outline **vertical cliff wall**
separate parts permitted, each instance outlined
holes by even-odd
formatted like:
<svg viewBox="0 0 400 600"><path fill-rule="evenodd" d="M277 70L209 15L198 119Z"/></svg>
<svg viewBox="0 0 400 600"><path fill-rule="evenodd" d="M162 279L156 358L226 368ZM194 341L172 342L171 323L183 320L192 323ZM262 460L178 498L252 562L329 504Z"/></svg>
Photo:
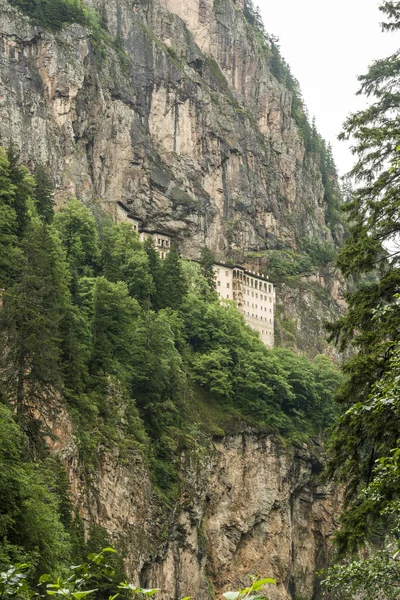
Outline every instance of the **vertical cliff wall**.
<svg viewBox="0 0 400 600"><path fill-rule="evenodd" d="M219 257L268 270L268 250L288 249L298 253L303 237L334 246L342 234L328 223L325 191L318 155L307 150L293 112L292 93L270 73L269 51L243 16L243 0L85 0L88 7L101 13L105 34L100 41L81 25L71 24L54 34L33 23L6 0L0 0L0 143L15 142L21 150L21 158L33 168L39 162L49 165L56 184L56 200L59 208L74 194L96 211L105 203L123 201L149 227L172 231L184 257L197 257L201 246L208 245ZM70 420L62 410L48 415L54 438L48 442L67 467L76 508L87 530L92 524L103 526L117 545L125 551L127 575L143 584L162 587L161 600L191 595L198 600L205 600L224 589L240 585L249 571L277 578L278 585L269 591L270 600L318 599L315 571L326 563L330 535L336 526L335 517L340 498L330 489L319 486L316 477L322 466L316 448L286 449L271 437L250 430L198 444L181 453L181 491L170 511L157 499L140 452L126 459L117 448L101 452L94 474L88 474L80 460ZM322 320L338 312L341 290L336 274L330 267L278 286L280 341L314 354L324 349Z"/></svg>
<svg viewBox="0 0 400 600"><path fill-rule="evenodd" d="M1 21L0 26L0 137L4 144L11 139L20 147L22 159L33 166L39 161L50 165L57 185L57 202L60 207L72 194L91 205L121 200L149 226L171 230L184 256L197 257L200 246L207 245L219 256L259 268L268 268L265 250L284 248L296 251L304 236L325 244L334 243L326 215L327 209L319 157L307 150L293 114L292 93L271 74L269 51L243 16L243 1L226 0L108 0L85 0L89 7L100 12L108 38L99 44L87 29L73 23L55 35L32 23L5 0L0 0ZM318 315L321 302L316 297L316 304L289 302L294 316L294 345L313 353L299 334L305 315ZM321 350L322 322L320 318L315 328L314 347ZM330 295L333 281L319 272ZM330 307L323 309L334 315L338 308L335 297ZM285 314L288 294L280 296ZM335 233L335 244L341 235L340 227Z"/></svg>
<svg viewBox="0 0 400 600"><path fill-rule="evenodd" d="M245 584L248 572L274 577L278 585L269 587L268 592L270 600L315 600L320 597L316 571L324 567L329 559L331 534L336 530L341 500L340 493L329 486L320 486L318 479L322 466L320 447L313 445L299 449L288 449L270 436L249 430L229 435L219 440L204 439L202 444L195 443L180 455L180 491L173 508L169 510L157 499L147 470L139 453L126 460L117 449L101 453L95 473L89 479L79 458L69 418L63 410L51 410L48 423L54 435L50 443L53 452L62 458L69 476L75 505L87 530L91 524L102 526L108 531L114 543L124 551L126 570L131 579L145 586L161 587L161 600L178 599L189 594L198 600L210 600L222 592Z"/></svg>

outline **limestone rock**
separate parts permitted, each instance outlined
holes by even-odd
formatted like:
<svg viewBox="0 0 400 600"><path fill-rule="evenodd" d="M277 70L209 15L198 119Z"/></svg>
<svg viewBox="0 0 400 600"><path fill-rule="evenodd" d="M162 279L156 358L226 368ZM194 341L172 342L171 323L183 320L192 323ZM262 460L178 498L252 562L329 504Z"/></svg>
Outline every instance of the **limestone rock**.
<svg viewBox="0 0 400 600"><path fill-rule="evenodd" d="M0 137L4 144L11 138L21 149L21 158L33 167L38 162L50 164L57 186L56 197L59 208L73 194L95 209L100 203L120 200L131 207L148 228L165 228L174 233L183 256L197 257L201 246L207 245L219 256L252 265L249 254L280 246L296 248L303 235L327 242L333 240L325 218L324 192L318 161L306 150L292 113L292 94L272 76L268 66L268 50L261 45L243 16L243 0L213 0L84 0L90 8L103 10L111 40L118 39L120 50L110 40L101 51L88 30L75 24L54 35L32 24L5 0L0 0Z"/></svg>

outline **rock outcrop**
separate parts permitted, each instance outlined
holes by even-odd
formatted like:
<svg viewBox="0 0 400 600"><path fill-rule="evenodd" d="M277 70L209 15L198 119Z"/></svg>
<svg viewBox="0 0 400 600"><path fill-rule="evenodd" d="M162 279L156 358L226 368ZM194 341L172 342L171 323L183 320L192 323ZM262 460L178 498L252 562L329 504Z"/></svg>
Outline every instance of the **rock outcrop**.
<svg viewBox="0 0 400 600"><path fill-rule="evenodd" d="M341 503L341 493L319 483L318 478L322 468L321 449L318 445L295 449L286 448L271 436L248 430L193 446L180 455L180 491L173 508L169 510L157 499L147 470L139 453L126 461L117 450L104 452L99 458L95 474L89 480L79 459L69 419L63 410L52 411L47 424L54 434L49 443L53 452L61 458L69 476L75 507L87 530L94 525L105 528L116 546L123 549L127 574L131 580L144 586L161 587L160 600L177 600L187 595L199 600L210 600L222 592L245 585L249 572L275 578L278 585L269 587L268 595L271 600L315 600L320 597L316 571L327 565L330 551L330 537L337 527L337 518Z"/></svg>
<svg viewBox="0 0 400 600"><path fill-rule="evenodd" d="M318 159L306 150L292 111L292 93L271 74L267 49L243 16L243 0L85 0L86 5L101 12L109 33L104 41L93 38L87 29L71 24L55 35L35 26L5 0L0 0L0 138L5 144L10 138L19 146L23 160L33 166L39 161L50 165L57 185L56 197L59 207L73 194L91 206L121 200L151 228L163 228L173 233L184 256L197 257L200 246L207 245L221 258L228 258L251 266L258 265L253 253L280 247L295 249L304 235L328 244L333 238L327 223L324 191Z"/></svg>

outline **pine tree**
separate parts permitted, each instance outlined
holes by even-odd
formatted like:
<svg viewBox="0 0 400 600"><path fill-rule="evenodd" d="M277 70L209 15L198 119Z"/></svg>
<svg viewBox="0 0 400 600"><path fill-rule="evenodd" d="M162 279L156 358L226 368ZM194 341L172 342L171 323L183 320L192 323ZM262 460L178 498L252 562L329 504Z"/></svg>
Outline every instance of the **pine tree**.
<svg viewBox="0 0 400 600"><path fill-rule="evenodd" d="M39 165L36 169L34 175L35 183L34 198L37 211L40 217L47 223L51 223L54 216L54 189L47 170L43 165Z"/></svg>
<svg viewBox="0 0 400 600"><path fill-rule="evenodd" d="M160 258L158 253L154 246L153 240L150 237L144 240L144 249L148 257L149 265L149 270L152 277L153 284L153 288L150 294L150 299L154 310L159 310L162 306L161 299L163 284L162 267Z"/></svg>
<svg viewBox="0 0 400 600"><path fill-rule="evenodd" d="M58 213L54 220L55 227L59 232L62 244L66 252L69 269L72 277L71 284L71 288L74 295L79 277L86 276L90 277L94 275L97 270L99 258L98 237L95 219L87 208L78 199L71 199L66 208Z"/></svg>
<svg viewBox="0 0 400 600"><path fill-rule="evenodd" d="M116 283L109 282L103 277L99 277L94 280L93 297L92 344L92 354L90 363L91 375L97 375L115 374L125 381L130 370L131 364L132 339L135 321L140 311L137 301L129 297L128 289L125 283L120 281Z"/></svg>
<svg viewBox="0 0 400 600"><path fill-rule="evenodd" d="M150 299L154 292L154 285L152 276L150 271L149 258L136 234L129 223L122 223L105 229L103 233L101 252L101 260L103 272L107 279L114 282L123 281L127 284L130 295L138 300L142 305L149 304Z"/></svg>
<svg viewBox="0 0 400 600"><path fill-rule="evenodd" d="M23 421L30 407L40 410L40 405L48 394L52 395L61 382L59 325L69 304L68 282L69 278L64 255L57 235L49 226L34 218L27 231L22 246L24 257L24 263L16 282L6 290L3 296L3 309L1 313L1 336L0 357L3 382L9 401L15 405L19 420Z"/></svg>
<svg viewBox="0 0 400 600"><path fill-rule="evenodd" d="M332 435L330 471L347 483L347 496L352 516L343 528L342 540L353 539L350 528L364 527L361 521L366 521L366 515L357 511L358 493L373 477L375 461L395 447L400 433L396 403L391 404L391 411L372 410L369 399L375 384L385 377L400 336L400 312L398 308L398 295L400 291L400 252L397 239L400 232L400 167L399 163L400 71L400 50L388 58L374 62L365 76L360 77L362 94L374 100L369 107L349 117L342 138L353 138L357 161L351 173L360 186L353 191L344 207L350 223L348 239L339 256L338 263L344 275L350 278L353 287L347 296L348 312L330 328L332 338L341 350L351 349L353 356L345 362L343 369L347 375L346 384L342 387L340 398L346 410L338 422ZM400 4L396 2L384 2L380 9L390 19L383 27L388 30L400 28Z"/></svg>
<svg viewBox="0 0 400 600"><path fill-rule="evenodd" d="M201 249L200 260L200 270L202 275L206 280L210 291L216 291L216 278L214 269L215 261L215 257L211 251L208 247L204 247Z"/></svg>
<svg viewBox="0 0 400 600"><path fill-rule="evenodd" d="M3 150L0 147L0 289L3 289L11 280L16 271L20 256L20 252L18 247L17 228L17 216L13 207L15 196L15 186L11 183L10 167L9 162Z"/></svg>
<svg viewBox="0 0 400 600"><path fill-rule="evenodd" d="M187 284L182 269L180 258L176 248L173 246L167 256L162 263L162 277L159 295L159 300L161 308L169 307L175 310L178 310L182 304L184 296L187 292Z"/></svg>
<svg viewBox="0 0 400 600"><path fill-rule="evenodd" d="M20 164L20 159L19 152L14 144L10 143L7 152L7 156L9 164L10 179L15 189L13 203L13 207L16 213L17 223L17 235L22 238L28 225L29 221L28 209L30 200L33 194L34 185L34 181L29 171L26 166Z"/></svg>

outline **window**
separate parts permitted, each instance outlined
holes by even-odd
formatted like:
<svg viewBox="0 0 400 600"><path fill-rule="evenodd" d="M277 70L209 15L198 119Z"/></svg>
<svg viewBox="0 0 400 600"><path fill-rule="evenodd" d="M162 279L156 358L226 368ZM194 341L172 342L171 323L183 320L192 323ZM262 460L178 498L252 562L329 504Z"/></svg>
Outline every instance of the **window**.
<svg viewBox="0 0 400 600"><path fill-rule="evenodd" d="M227 278L229 274L228 271L225 271L225 275Z"/></svg>
<svg viewBox="0 0 400 600"><path fill-rule="evenodd" d="M255 296L258 300L258 293L256 293Z"/></svg>
<svg viewBox="0 0 400 600"><path fill-rule="evenodd" d="M221 284L220 280L218 280L217 283L218 286L222 285Z"/></svg>
<svg viewBox="0 0 400 600"><path fill-rule="evenodd" d="M247 295L251 294L250 293L248 289L247 291Z"/></svg>
<svg viewBox="0 0 400 600"><path fill-rule="evenodd" d="M251 295L252 295L253 298L254 296L254 292L253 291Z"/></svg>
<svg viewBox="0 0 400 600"><path fill-rule="evenodd" d="M255 286L256 290L258 287L258 283L259 282L255 281Z"/></svg>
<svg viewBox="0 0 400 600"><path fill-rule="evenodd" d="M230 283L226 283L226 286L229 290L230 286Z"/></svg>
<svg viewBox="0 0 400 600"><path fill-rule="evenodd" d="M269 312L272 313L272 309L269 309Z"/></svg>
<svg viewBox="0 0 400 600"><path fill-rule="evenodd" d="M272 289L271 290L271 285L269 285L268 288L268 292L271 293Z"/></svg>
<svg viewBox="0 0 400 600"><path fill-rule="evenodd" d="M228 295L227 293L226 298L229 299L229 294Z"/></svg>
<svg viewBox="0 0 400 600"><path fill-rule="evenodd" d="M255 280L251 279L251 286L254 287L254 281Z"/></svg>

